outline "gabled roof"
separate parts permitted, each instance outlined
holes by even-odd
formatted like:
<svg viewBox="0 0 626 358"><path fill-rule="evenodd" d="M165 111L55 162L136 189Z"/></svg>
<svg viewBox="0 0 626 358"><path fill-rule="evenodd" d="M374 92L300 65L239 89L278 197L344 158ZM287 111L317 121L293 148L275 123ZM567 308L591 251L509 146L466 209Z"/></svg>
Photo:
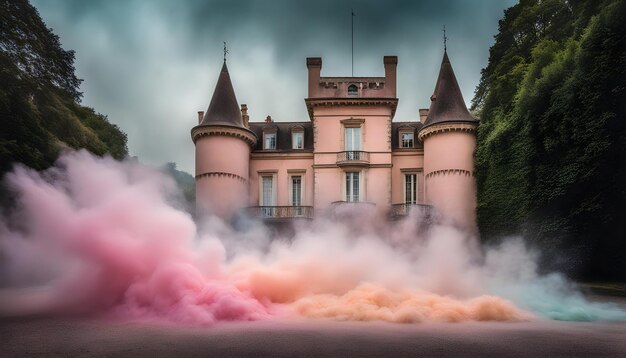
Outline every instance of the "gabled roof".
<svg viewBox="0 0 626 358"><path fill-rule="evenodd" d="M208 108L204 115L200 125L224 124L233 126L244 127L241 113L230 78L226 63L224 62L210 103Z"/></svg>
<svg viewBox="0 0 626 358"><path fill-rule="evenodd" d="M424 123L424 127L439 123L452 122L469 122L476 123L479 121L471 115L467 108L446 51L444 55L436 85L433 95L431 98L431 104L428 115Z"/></svg>

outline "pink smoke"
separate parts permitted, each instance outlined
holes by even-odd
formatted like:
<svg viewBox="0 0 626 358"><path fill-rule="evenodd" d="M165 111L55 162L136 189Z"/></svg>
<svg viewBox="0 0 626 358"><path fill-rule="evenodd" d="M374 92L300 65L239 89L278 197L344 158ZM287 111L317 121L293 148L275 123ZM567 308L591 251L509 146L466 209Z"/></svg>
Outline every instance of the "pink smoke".
<svg viewBox="0 0 626 358"><path fill-rule="evenodd" d="M141 318L164 317L171 321L208 324L218 320L250 320L268 317L268 307L225 280L220 280L223 248L214 245L203 250L194 241L196 230L192 217L166 203L166 196L174 194L175 184L157 171L137 164L117 162L109 158L95 158L83 151L61 157L57 168L42 174L20 167L8 176L9 186L18 193L19 211L13 215L12 222L22 222L20 231L4 230L1 247L11 266L50 275L35 294L32 290L27 296L38 296L37 300L23 300L24 295L5 295L5 309L28 312L80 313L110 311L125 317ZM212 265L199 265L204 260L212 260ZM23 276L29 273L13 271L14 275ZM48 254L56 257L50 264Z"/></svg>
<svg viewBox="0 0 626 358"><path fill-rule="evenodd" d="M384 320L395 322L490 320L514 321L533 319L526 309L536 307L527 303L521 310L511 302L493 294L499 290L513 299L527 293L527 288L539 287L539 297L555 297L535 272L534 258L520 245L490 250L484 258L474 239L453 228L436 225L423 234L417 217L390 225L378 222L363 225L359 212L345 220L319 219L309 226L300 228L294 240L269 240L266 229L259 223L245 231L236 231L215 218L209 218L199 231L190 214L176 208L179 196L175 183L157 170L130 161L118 162L109 158L97 158L82 151L64 155L53 169L39 173L20 166L6 178L9 187L17 196L17 206L0 223L0 273L0 316L38 313L59 314L94 314L123 319L154 320L206 325L225 320L252 320L291 317L295 315L346 320Z"/></svg>

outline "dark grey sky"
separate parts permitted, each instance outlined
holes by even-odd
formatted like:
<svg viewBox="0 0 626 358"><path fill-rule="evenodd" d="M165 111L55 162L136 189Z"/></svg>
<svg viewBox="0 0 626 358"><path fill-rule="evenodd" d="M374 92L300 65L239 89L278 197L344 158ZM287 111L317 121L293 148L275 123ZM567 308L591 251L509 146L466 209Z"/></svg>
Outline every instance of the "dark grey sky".
<svg viewBox="0 0 626 358"><path fill-rule="evenodd" d="M480 70L487 64L488 52L504 9L514 5L515 0L349 1L328 0L306 1L269 0L225 1L127 0L32 0L46 23L59 35L64 48L75 50L77 74L83 80L84 103L107 115L128 134L130 153L145 162L159 165L172 160L182 169L194 174L194 150L189 131L197 123L196 112L207 108L222 62L222 40L229 45L228 66L239 103L247 103L252 121L262 121L268 114L278 121L308 121L303 99L306 95L307 81L306 56L323 56L322 76L350 76L350 8L356 13L354 29L355 76L384 76L382 57L386 55L398 55L398 89L399 105L395 121L418 120L417 109L428 107L442 56L442 25L447 25L448 53L468 105L480 77Z"/></svg>

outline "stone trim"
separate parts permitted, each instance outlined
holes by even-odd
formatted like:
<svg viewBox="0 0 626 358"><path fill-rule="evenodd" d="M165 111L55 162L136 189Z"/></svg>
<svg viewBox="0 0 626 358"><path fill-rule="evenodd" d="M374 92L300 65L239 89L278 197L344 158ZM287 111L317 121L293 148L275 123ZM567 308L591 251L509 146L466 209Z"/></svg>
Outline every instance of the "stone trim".
<svg viewBox="0 0 626 358"><path fill-rule="evenodd" d="M365 119L361 118L354 118L350 117L352 118L340 120L340 123L344 125L344 127L360 127L365 121Z"/></svg>
<svg viewBox="0 0 626 358"><path fill-rule="evenodd" d="M257 138L255 134L249 130L244 128L235 127L220 125L200 125L202 126L197 126L192 129L191 134L194 144L201 138L207 136L229 136L241 139L248 143L251 147L255 146L257 142Z"/></svg>
<svg viewBox="0 0 626 358"><path fill-rule="evenodd" d="M425 178L429 178L434 176L445 175L452 175L456 174L468 176L475 176L475 172L463 169L443 169L441 170L436 170L429 173L425 175Z"/></svg>
<svg viewBox="0 0 626 358"><path fill-rule="evenodd" d="M234 178L246 183L249 181L245 178L236 174L224 172L207 172L195 176L196 180L204 178L216 176L217 177L223 177Z"/></svg>
<svg viewBox="0 0 626 358"><path fill-rule="evenodd" d="M392 168L392 164L367 164L361 165L347 164L343 165L331 164L315 164L311 166L315 169L324 168L341 168L345 170L346 168L350 170L355 169L356 171L357 167L359 170L363 168Z"/></svg>
<svg viewBox="0 0 626 358"><path fill-rule="evenodd" d="M423 155L424 151L423 148L396 148L390 153L394 156L411 155Z"/></svg>
<svg viewBox="0 0 626 358"><path fill-rule="evenodd" d="M295 159L313 159L315 155L311 152L303 152L303 153L292 151L287 151L283 152L279 151L274 151L272 152L252 152L250 156L250 160L257 160L282 159L286 160Z"/></svg>
<svg viewBox="0 0 626 358"><path fill-rule="evenodd" d="M400 172L404 174L405 173L413 173L422 172L423 170L423 168L402 168L401 167Z"/></svg>
<svg viewBox="0 0 626 358"><path fill-rule="evenodd" d="M444 132L460 132L475 133L477 125L472 123L460 123L441 123L435 124L431 126L424 127L419 131L418 135L418 139L423 142L426 138L432 135Z"/></svg>
<svg viewBox="0 0 626 358"><path fill-rule="evenodd" d="M397 98L322 98L307 98L305 101L310 118L312 121L314 117L313 112L314 107L323 106L365 106L384 105L391 106L391 117L394 116L397 108L398 100Z"/></svg>

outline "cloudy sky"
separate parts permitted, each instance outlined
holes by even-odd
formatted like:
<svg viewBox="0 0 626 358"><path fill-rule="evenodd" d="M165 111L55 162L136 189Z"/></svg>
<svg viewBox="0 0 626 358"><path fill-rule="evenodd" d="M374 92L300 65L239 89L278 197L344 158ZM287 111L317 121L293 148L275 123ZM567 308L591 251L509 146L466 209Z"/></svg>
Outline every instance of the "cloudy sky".
<svg viewBox="0 0 626 358"><path fill-rule="evenodd" d="M247 103L252 121L260 121L270 114L275 121L308 121L304 102L307 86L306 57L319 56L323 58L322 76L343 76L351 73L351 7L356 14L354 25L354 76L384 76L383 55L398 55L398 88L399 106L395 117L396 121L417 120L418 108L428 107L443 53L442 26L447 26L448 52L468 106L480 77L480 70L487 65L488 53L504 10L514 4L515 0L431 0L427 1L337 0L294 1L280 0L203 1L187 0L32 0L46 23L60 38L65 49L75 49L77 74L82 79L83 103L106 115L127 133L130 153L144 162L158 165L168 162L177 162L179 169L194 173L194 149L189 130L197 123L196 111L207 109L222 62L222 40L229 46L228 66L239 103Z"/></svg>

